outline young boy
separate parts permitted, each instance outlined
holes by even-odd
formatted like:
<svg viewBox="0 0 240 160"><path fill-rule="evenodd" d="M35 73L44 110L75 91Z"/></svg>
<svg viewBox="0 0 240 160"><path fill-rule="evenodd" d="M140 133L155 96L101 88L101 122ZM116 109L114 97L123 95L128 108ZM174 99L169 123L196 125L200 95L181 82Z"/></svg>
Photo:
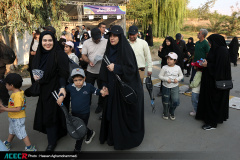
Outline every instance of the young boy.
<svg viewBox="0 0 240 160"><path fill-rule="evenodd" d="M190 88L192 88L192 102L193 108L194 110L190 112L191 117L192 116L195 116L196 115L198 102L200 89L201 80L202 74L202 70L203 66L200 66L199 63L200 59L199 61L193 63L192 61L191 65L195 67L193 68L198 71L196 73L193 80L190 85Z"/></svg>
<svg viewBox="0 0 240 160"><path fill-rule="evenodd" d="M71 98L71 103L72 115L76 117L78 117L84 121L86 125L87 126L90 114L90 99L92 94L105 96L108 95L108 89L104 87L103 88L102 90L97 89L89 83L85 83L86 76L85 78L84 70L80 68L76 68L72 70L71 76L74 82L68 85L67 84L66 91L71 93L70 94ZM91 143L92 140L96 132L87 128L87 134L85 142L87 144ZM76 141L75 147L74 151L79 152L81 151L81 147L82 145L83 139ZM65 98L61 95L57 101L57 102L60 106Z"/></svg>
<svg viewBox="0 0 240 160"><path fill-rule="evenodd" d="M168 115L171 120L175 120L175 115L174 113L176 108L179 104L179 83L178 83L182 78L183 80L183 74L181 68L177 65L175 65L178 57L177 53L171 52L167 55L167 65L163 66L160 72L159 77L163 82L162 85L162 94L163 114L163 119L167 120L168 119ZM169 114L170 112L170 116Z"/></svg>
<svg viewBox="0 0 240 160"><path fill-rule="evenodd" d="M21 140L23 140L26 146L24 151L36 151L35 145L31 145L31 143L25 129L25 119L26 115L25 111L26 105L26 100L24 95L24 91L20 90L20 89L22 85L22 78L19 74L13 73L11 73L7 75L5 79L6 87L8 91L12 91L12 93L9 100L8 107L4 107L1 103L0 106L0 112L8 112L9 126L9 135L7 141L3 142L7 148L9 150L10 150L12 141L15 136L15 135Z"/></svg>

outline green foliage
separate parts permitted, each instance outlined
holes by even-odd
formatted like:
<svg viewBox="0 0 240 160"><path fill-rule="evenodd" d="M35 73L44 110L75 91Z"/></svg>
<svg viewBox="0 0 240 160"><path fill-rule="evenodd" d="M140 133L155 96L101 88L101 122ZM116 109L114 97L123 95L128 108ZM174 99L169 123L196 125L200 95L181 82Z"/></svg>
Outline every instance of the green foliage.
<svg viewBox="0 0 240 160"><path fill-rule="evenodd" d="M167 35L172 35L179 31L182 26L184 15L185 17L186 6L189 1L187 0L131 0L129 4L127 6L127 18L129 19L133 19L135 24L136 19L138 23L142 25L142 29L145 30L148 25L148 24L152 22L153 35L156 37L164 37Z"/></svg>
<svg viewBox="0 0 240 160"><path fill-rule="evenodd" d="M228 16L224 16L217 13L217 12L216 10L213 14L209 15L209 18L210 24L208 24L209 26L210 29L211 27L211 31L215 33L223 33L222 30L223 27L222 24L226 18Z"/></svg>
<svg viewBox="0 0 240 160"><path fill-rule="evenodd" d="M182 27L183 22L186 12L186 8L187 0L159 0L158 13L158 23L153 23L153 25L158 25L158 31L157 36L155 33L154 36L163 37L168 36L166 35L173 36L178 32L179 32L181 27Z"/></svg>
<svg viewBox="0 0 240 160"><path fill-rule="evenodd" d="M40 27L51 25L56 28L57 32L61 32L59 30L61 23L61 21L66 20L68 20L67 13L60 9L63 0L0 0L0 31L6 30L9 33L14 33L15 29L19 33L20 37L25 31L26 30L30 32L30 33L34 30Z"/></svg>
<svg viewBox="0 0 240 160"><path fill-rule="evenodd" d="M211 9L214 5L216 1L217 0L208 0L208 1L197 9L198 13L198 19L206 19L204 20L208 19L210 11L210 7Z"/></svg>

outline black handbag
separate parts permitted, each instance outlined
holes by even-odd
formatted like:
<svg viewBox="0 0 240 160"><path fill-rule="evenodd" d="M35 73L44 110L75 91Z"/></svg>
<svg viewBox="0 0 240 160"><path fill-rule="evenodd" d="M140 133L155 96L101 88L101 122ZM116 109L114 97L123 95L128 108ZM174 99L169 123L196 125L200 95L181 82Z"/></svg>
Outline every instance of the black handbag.
<svg viewBox="0 0 240 160"><path fill-rule="evenodd" d="M39 81L35 81L31 86L24 91L24 94L28 97L35 97L40 95L40 86Z"/></svg>
<svg viewBox="0 0 240 160"><path fill-rule="evenodd" d="M63 103L60 107L62 110L65 116L66 120L66 125L68 133L71 137L77 140L81 140L85 136L87 132L87 128L83 120L77 117L70 115L67 109ZM53 93L52 91L52 94L55 98L57 100L59 98L55 90Z"/></svg>
<svg viewBox="0 0 240 160"><path fill-rule="evenodd" d="M119 76L118 75L114 73L119 83L118 83L119 85L121 94L125 102L129 103L130 104L136 104L138 102L138 98L136 93L131 87L121 80ZM108 56L104 56L103 60L105 61L108 66L110 63L110 62L107 57Z"/></svg>
<svg viewBox="0 0 240 160"><path fill-rule="evenodd" d="M216 88L220 90L230 90L234 87L233 86L232 80L224 80L220 81L216 81Z"/></svg>

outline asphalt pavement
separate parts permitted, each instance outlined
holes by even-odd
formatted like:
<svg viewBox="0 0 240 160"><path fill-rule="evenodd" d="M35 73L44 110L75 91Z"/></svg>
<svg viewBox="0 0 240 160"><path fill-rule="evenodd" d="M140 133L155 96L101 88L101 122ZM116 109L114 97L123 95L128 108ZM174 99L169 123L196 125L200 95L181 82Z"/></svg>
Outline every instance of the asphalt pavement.
<svg viewBox="0 0 240 160"><path fill-rule="evenodd" d="M175 152L186 153L196 152L201 153L208 153L215 156L218 159L240 159L240 154L239 150L240 146L240 110L229 108L229 119L222 124L218 125L217 129L208 131L201 129L203 122L195 120L189 113L192 110L191 97L180 94L180 105L175 111L176 120L164 120L162 117L162 108L161 97L156 96L159 91L159 87L154 87L156 110L153 114L150 104L150 98L147 90L144 84L145 124L145 136L141 145L128 151L160 151L162 154L166 152L170 154ZM33 124L36 106L38 98L34 97L27 98L26 119L26 130L32 144L34 144L39 151L45 151L47 144L47 138L45 134L33 130ZM98 97L93 96L92 100L91 113L88 128L95 130L96 134L93 140L90 144L83 144L82 151L101 151L114 152L113 147L106 144L99 144L100 119L98 121L99 115L94 113L97 106ZM240 97L240 64L236 67L232 67L232 74L234 86L230 94L233 96ZM55 150L58 151L73 151L75 142L70 136L66 136L58 141L58 144ZM8 120L7 113L2 113L0 116L0 124L1 128L0 137L2 141L6 140L8 136ZM24 151L24 143L15 138L12 143L12 151ZM155 65L153 68L153 74L152 76L157 78L160 70L160 65ZM185 77L183 84L189 84L189 77ZM21 89L25 89L29 86L25 86ZM124 151L118 151L119 153ZM227 155L227 158L223 157Z"/></svg>

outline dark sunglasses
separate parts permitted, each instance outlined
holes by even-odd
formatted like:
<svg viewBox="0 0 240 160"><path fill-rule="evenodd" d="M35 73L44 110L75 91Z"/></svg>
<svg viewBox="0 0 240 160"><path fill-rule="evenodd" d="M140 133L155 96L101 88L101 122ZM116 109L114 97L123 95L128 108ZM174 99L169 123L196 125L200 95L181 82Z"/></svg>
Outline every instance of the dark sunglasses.
<svg viewBox="0 0 240 160"><path fill-rule="evenodd" d="M84 37L88 37L88 35L84 35Z"/></svg>

